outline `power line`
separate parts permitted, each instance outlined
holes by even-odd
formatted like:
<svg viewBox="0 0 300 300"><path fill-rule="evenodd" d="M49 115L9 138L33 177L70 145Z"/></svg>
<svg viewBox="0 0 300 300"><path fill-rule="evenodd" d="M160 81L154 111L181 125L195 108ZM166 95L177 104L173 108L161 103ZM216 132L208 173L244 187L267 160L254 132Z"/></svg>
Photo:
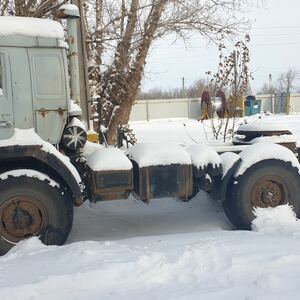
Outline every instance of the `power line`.
<svg viewBox="0 0 300 300"><path fill-rule="evenodd" d="M251 29L257 30L272 29L300 29L300 26L266 26L264 27L252 27Z"/></svg>
<svg viewBox="0 0 300 300"><path fill-rule="evenodd" d="M253 46L279 46L294 45L300 45L300 42L282 42L278 43L261 43L263 44L257 43L258 44L254 43L249 45L250 49L252 45Z"/></svg>
<svg viewBox="0 0 300 300"><path fill-rule="evenodd" d="M190 52L193 50L204 49L208 50L215 51L217 50L215 46L213 49L209 49L209 47L207 46L195 46L187 48L186 47L182 47L162 46L157 46L155 50L166 50L170 51L171 50L175 51L176 50L184 49L187 51L185 52ZM281 41L283 42L273 43L249 43L249 47L256 46L262 46L271 45L269 46L278 45L283 45L281 46L290 45L298 45L300 44L300 40L299 42L289 42ZM300 33L297 34L300 35Z"/></svg>
<svg viewBox="0 0 300 300"><path fill-rule="evenodd" d="M267 34L269 33L263 34L250 34L250 37L266 37L270 36L268 37L277 36L291 36L300 35L300 32L295 32L297 33L273 33Z"/></svg>

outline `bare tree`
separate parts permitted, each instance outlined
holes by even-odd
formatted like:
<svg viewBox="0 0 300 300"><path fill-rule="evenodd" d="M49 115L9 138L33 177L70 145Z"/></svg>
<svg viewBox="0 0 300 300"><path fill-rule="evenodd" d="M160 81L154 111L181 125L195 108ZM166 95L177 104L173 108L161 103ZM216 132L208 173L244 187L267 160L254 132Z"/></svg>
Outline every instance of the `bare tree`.
<svg viewBox="0 0 300 300"><path fill-rule="evenodd" d="M141 100L148 99L172 99L181 98L183 97L182 88L175 88L163 89L160 87L156 87L146 92L142 92L138 95L137 99ZM201 78L201 79L196 80L193 84L186 88L185 91L184 96L188 98L200 98L203 92L203 91L207 89L207 83L205 79Z"/></svg>
<svg viewBox="0 0 300 300"><path fill-rule="evenodd" d="M222 38L219 47L219 58L220 58L218 70L212 77L211 82L213 93L213 100L217 97L222 98L223 111L219 114L212 102L211 109L212 107L210 118L211 124L210 124L215 140L220 138L225 142L228 137L232 137L238 118L242 115L242 112L244 97L248 91L250 83L249 80L252 79L252 75L249 69L250 55L248 45L250 38L247 33L244 40L239 41L235 44L234 49L230 52L228 56L224 54L224 48L226 51L226 47L224 44ZM226 102L225 91L229 97ZM208 75L212 74L208 71ZM214 117L217 113L218 117Z"/></svg>
<svg viewBox="0 0 300 300"><path fill-rule="evenodd" d="M294 70L295 69L290 69L286 72L282 72L278 78L277 80L277 84L273 85L272 83L264 83L264 84L258 92L258 94L272 94L283 93L288 95L291 91L297 91L300 89L296 86L296 82L298 78L298 71Z"/></svg>
<svg viewBox="0 0 300 300"><path fill-rule="evenodd" d="M215 41L220 34L231 35L247 23L239 17L241 12L248 4L247 0L129 0L121 0L113 1L105 0L101 12L90 11L87 15L88 28L90 37L88 47L91 54L90 73L94 88L94 97L99 99L102 109L102 122L107 128L107 139L109 143L115 143L117 128L120 124L126 124L129 119L131 109L138 94L149 50L155 41L170 34L175 34L176 38L182 38L187 42L192 32L198 32L204 37ZM100 31L95 25L94 17L101 13L103 22ZM95 55L102 56L101 65L95 63ZM91 5L86 6L89 11L93 10L95 0L91 0ZM96 42L102 43L101 51L95 49ZM100 68L99 72L95 74L95 68Z"/></svg>
<svg viewBox="0 0 300 300"><path fill-rule="evenodd" d="M64 1L56 0L0 0L0 15L8 15L25 16L41 18L42 17L51 15L55 11L63 4L68 2L68 0L62 0Z"/></svg>
<svg viewBox="0 0 300 300"><path fill-rule="evenodd" d="M207 87L207 84L206 79L202 78L196 81L189 87L187 89L186 93L187 97L192 98L194 98L201 97L201 96L203 92Z"/></svg>
<svg viewBox="0 0 300 300"><path fill-rule="evenodd" d="M146 92L142 92L138 95L137 99L140 100L145 100L164 99L175 99L182 98L182 90L181 88L177 88L163 89L160 87L155 87Z"/></svg>
<svg viewBox="0 0 300 300"><path fill-rule="evenodd" d="M290 69L285 73L282 73L279 77L277 81L278 87L278 91L282 93L290 94L290 93L295 86L295 82L297 78L298 74L296 70Z"/></svg>
<svg viewBox="0 0 300 300"><path fill-rule="evenodd" d="M263 85L257 93L258 94L274 94L278 92L278 90L276 86L268 84L269 83L264 83Z"/></svg>

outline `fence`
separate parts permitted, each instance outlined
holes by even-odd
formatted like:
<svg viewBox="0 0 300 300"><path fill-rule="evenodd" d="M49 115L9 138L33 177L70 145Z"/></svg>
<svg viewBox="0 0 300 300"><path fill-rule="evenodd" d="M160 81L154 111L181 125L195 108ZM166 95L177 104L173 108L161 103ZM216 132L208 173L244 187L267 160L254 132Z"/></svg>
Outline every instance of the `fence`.
<svg viewBox="0 0 300 300"><path fill-rule="evenodd" d="M139 121L166 118L186 118L197 119L201 114L200 98L183 98L181 99L171 99L149 100L138 100L133 107L130 117L130 121ZM288 99L287 94L274 94L272 95L256 95L257 100L262 100L261 105L261 112L268 111L272 113L287 113ZM291 94L289 104L290 102L289 113L300 113L300 94Z"/></svg>
<svg viewBox="0 0 300 300"><path fill-rule="evenodd" d="M141 100L137 101L133 107L130 117L130 121L138 121L155 119L168 118L190 118L195 119L200 116L201 112L200 98L184 98L180 99L171 99L149 100Z"/></svg>
<svg viewBox="0 0 300 300"><path fill-rule="evenodd" d="M272 113L278 114L279 113L286 113L288 108L288 95L284 93L279 93L281 94L276 94L260 95L256 96L256 98L262 100L261 111L268 111ZM290 95L289 106L289 113L299 113L300 111L300 94L292 94Z"/></svg>

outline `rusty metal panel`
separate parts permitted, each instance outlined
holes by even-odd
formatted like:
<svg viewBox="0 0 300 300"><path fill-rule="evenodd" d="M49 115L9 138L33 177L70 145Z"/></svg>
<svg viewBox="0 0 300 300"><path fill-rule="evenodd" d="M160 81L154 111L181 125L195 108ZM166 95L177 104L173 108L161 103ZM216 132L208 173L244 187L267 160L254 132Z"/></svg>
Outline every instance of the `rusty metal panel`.
<svg viewBox="0 0 300 300"><path fill-rule="evenodd" d="M136 162L133 162L134 170L134 196L139 199L147 202L151 199L160 198L172 197L176 197L181 199L185 201L192 195L193 189L193 173L191 165L186 165L174 164L165 166L161 165L157 166L152 166L141 168L139 168Z"/></svg>
<svg viewBox="0 0 300 300"><path fill-rule="evenodd" d="M131 190L133 190L133 170L126 170L106 171L96 172L88 168L88 179L89 197L93 202L111 200L124 199L128 198Z"/></svg>

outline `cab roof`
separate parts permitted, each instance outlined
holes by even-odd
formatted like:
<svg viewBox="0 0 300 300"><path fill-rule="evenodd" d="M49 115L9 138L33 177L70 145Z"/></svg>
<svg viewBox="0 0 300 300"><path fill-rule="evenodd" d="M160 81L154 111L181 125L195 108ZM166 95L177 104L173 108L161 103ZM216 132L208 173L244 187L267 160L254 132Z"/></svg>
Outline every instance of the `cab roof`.
<svg viewBox="0 0 300 300"><path fill-rule="evenodd" d="M64 38L64 32L61 24L55 21L47 19L32 18L26 17L16 17L10 16L8 17L0 17L0 46L32 47L65 47Z"/></svg>

